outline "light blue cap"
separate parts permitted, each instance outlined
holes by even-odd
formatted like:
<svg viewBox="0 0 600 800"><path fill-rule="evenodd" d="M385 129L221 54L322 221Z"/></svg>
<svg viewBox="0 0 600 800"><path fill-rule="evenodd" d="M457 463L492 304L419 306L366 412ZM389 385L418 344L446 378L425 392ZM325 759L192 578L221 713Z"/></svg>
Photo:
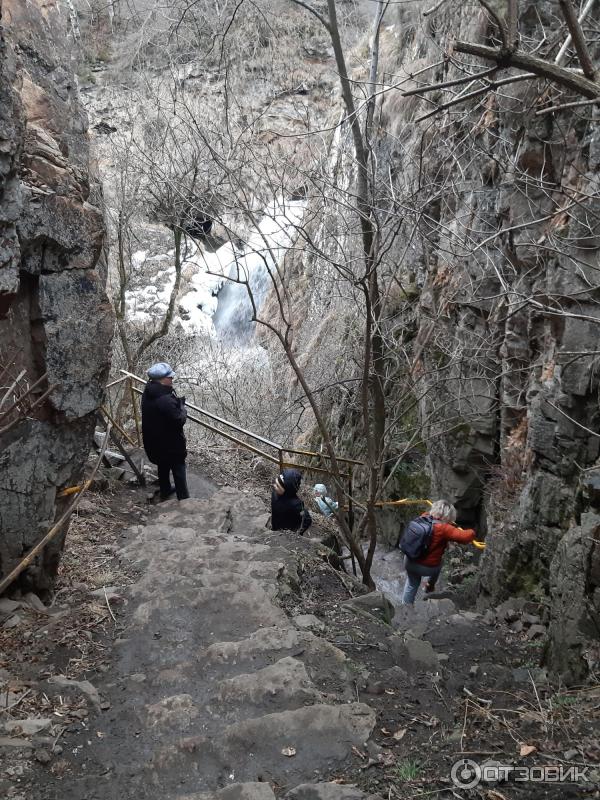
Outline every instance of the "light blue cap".
<svg viewBox="0 0 600 800"><path fill-rule="evenodd" d="M158 380L166 377L170 377L174 378L175 374L173 370L169 364L165 362L159 362L154 364L149 368L147 372L148 376L151 380Z"/></svg>

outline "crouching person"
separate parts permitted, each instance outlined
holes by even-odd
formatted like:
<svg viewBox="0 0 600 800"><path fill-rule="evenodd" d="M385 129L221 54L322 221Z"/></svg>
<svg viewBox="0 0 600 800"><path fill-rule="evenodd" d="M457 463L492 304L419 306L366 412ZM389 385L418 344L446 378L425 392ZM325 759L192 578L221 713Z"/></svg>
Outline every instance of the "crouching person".
<svg viewBox="0 0 600 800"><path fill-rule="evenodd" d="M285 529L294 531L302 535L311 524L312 520L310 514L304 507L302 500L298 497L298 493L302 478L301 473L295 469L284 469L274 482L271 497L271 525L273 531Z"/></svg>
<svg viewBox="0 0 600 800"><path fill-rule="evenodd" d="M457 528L454 524L456 520L456 510L453 505L444 500L436 500L429 511L407 524L399 546L405 554L406 581L401 603L412 606L421 583L422 578L426 578L425 593L433 592L441 570L443 556L449 542L453 541L465 544L471 543L475 537L475 531L471 529L464 530Z"/></svg>
<svg viewBox="0 0 600 800"><path fill-rule="evenodd" d="M323 484L316 484L313 488L313 493L316 505L320 512L322 514L326 517L332 516L338 509L338 503L331 498L327 496L327 487Z"/></svg>

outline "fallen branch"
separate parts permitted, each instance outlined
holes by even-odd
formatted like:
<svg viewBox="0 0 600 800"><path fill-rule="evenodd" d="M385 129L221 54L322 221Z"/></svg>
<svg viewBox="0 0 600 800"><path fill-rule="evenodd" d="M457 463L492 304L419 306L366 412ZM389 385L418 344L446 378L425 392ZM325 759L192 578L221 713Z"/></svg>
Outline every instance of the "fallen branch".
<svg viewBox="0 0 600 800"><path fill-rule="evenodd" d="M112 611L108 597L105 586L103 586L103 588L106 604L111 617L116 624L116 619Z"/></svg>
<svg viewBox="0 0 600 800"><path fill-rule="evenodd" d="M468 715L468 709L469 701L468 698L465 702L465 709L464 714L463 725L460 740L460 752L463 753L463 744L464 738L466 734L466 730Z"/></svg>
<svg viewBox="0 0 600 800"><path fill-rule="evenodd" d="M544 731L548 735L548 730L547 717L542 705L536 685L532 674L530 670L528 670L529 677L531 681L534 691L537 702L542 720Z"/></svg>
<svg viewBox="0 0 600 800"><path fill-rule="evenodd" d="M378 644L364 643L352 642L348 641L348 642L343 641L333 640L333 644L340 647L346 647L369 648L373 649L382 650Z"/></svg>
<svg viewBox="0 0 600 800"><path fill-rule="evenodd" d="M25 691L15 702L5 708L0 709L1 712L5 713L9 711L19 705L26 696L31 693L32 689L30 688Z"/></svg>

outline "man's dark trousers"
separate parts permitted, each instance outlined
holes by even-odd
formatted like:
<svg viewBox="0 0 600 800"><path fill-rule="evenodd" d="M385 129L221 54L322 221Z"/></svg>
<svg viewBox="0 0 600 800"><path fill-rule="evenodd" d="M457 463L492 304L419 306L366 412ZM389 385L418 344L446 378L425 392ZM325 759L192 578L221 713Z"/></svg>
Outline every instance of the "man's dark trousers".
<svg viewBox="0 0 600 800"><path fill-rule="evenodd" d="M173 492L170 480L170 473L172 472L175 486L175 490L178 500L186 499L190 497L187 485L185 462L172 463L170 462L159 462L157 466L160 493L161 499L167 499Z"/></svg>

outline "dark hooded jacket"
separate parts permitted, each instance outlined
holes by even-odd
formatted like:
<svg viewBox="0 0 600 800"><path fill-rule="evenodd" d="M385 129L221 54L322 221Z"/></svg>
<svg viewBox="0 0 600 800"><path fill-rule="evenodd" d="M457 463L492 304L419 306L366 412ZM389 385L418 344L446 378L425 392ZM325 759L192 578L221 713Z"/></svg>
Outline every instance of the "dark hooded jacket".
<svg viewBox="0 0 600 800"><path fill-rule="evenodd" d="M280 496L273 488L271 498L271 512L272 530L279 530L284 529L305 531L311 523L311 518L302 501L297 495L302 479L301 473L294 469L284 469L278 479L284 488L284 493Z"/></svg>
<svg viewBox="0 0 600 800"><path fill-rule="evenodd" d="M142 432L144 448L149 459L152 463L157 464L162 462L175 464L183 462L187 455L185 438L183 428L187 418L187 412L184 398L178 398L173 388L155 381L148 381L142 396Z"/></svg>

